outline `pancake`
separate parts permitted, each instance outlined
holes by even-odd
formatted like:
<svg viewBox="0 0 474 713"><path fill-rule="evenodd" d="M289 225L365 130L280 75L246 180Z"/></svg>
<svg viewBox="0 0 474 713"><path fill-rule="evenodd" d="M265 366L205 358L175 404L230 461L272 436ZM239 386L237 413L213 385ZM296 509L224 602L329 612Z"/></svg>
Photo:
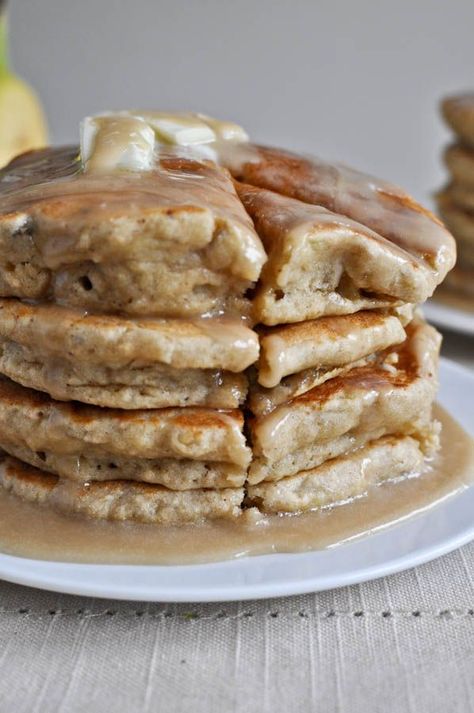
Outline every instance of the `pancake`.
<svg viewBox="0 0 474 713"><path fill-rule="evenodd" d="M380 356L376 353L352 362L349 362L343 366L331 367L312 367L284 377L277 386L270 388L262 387L257 381L257 372L254 368L249 370L249 390L247 402L248 407L254 416L261 416L269 413L282 403L289 401L330 380L343 375L355 368L365 366L375 361Z"/></svg>
<svg viewBox="0 0 474 713"><path fill-rule="evenodd" d="M322 456L350 445L350 439L354 438L356 447L369 440L387 435L410 435L423 432L431 419L431 406L437 389L437 362L441 338L437 331L418 318L407 327L407 340L399 346L391 349L393 353L390 360L354 369L319 386L274 409L271 413L250 419L249 428L254 456L249 471L249 483L256 483L266 479L275 480L318 465Z"/></svg>
<svg viewBox="0 0 474 713"><path fill-rule="evenodd" d="M474 270L474 245L467 242L459 240L458 243L458 259L457 264L454 270L457 268L461 268L467 270ZM451 275L451 272L446 278L447 282Z"/></svg>
<svg viewBox="0 0 474 713"><path fill-rule="evenodd" d="M260 416L268 413L279 405L355 368L391 358L384 350L391 346L402 342L407 337L403 327L413 316L413 306L407 304L392 314L375 311L360 312L351 315L327 318L265 330L269 340L261 335L261 357L259 365L259 381L264 367L263 375L269 384L272 374L278 376L282 373L309 363L314 365L283 376L275 386L267 388L257 382L257 375L253 370L249 370L250 382L248 405L253 414Z"/></svg>
<svg viewBox="0 0 474 713"><path fill-rule="evenodd" d="M462 141L474 147L474 93L465 93L459 95L447 97L442 101L441 106L442 115L447 123Z"/></svg>
<svg viewBox="0 0 474 713"><path fill-rule="evenodd" d="M426 300L454 263L455 247L453 239L442 226L425 214L413 213L424 216L420 226L412 216L407 222L412 230L411 219L421 232L417 247L408 250L344 215L333 213L325 208L248 185L237 185L239 196L253 220L268 254L268 260L263 269L253 302L255 320L270 325L308 320L327 315L349 314L365 309L392 307L404 303L418 303ZM433 243L428 242L426 222L433 232ZM401 208L399 221L403 228L404 213Z"/></svg>
<svg viewBox="0 0 474 713"><path fill-rule="evenodd" d="M436 198L437 203L440 214L446 224L455 236L457 241L461 241L467 244L474 246L474 212L470 212L464 208L462 208L454 201L452 193L449 187L437 193Z"/></svg>
<svg viewBox="0 0 474 713"><path fill-rule="evenodd" d="M474 212L474 188L464 184L452 182L444 189L445 193L456 207L467 212L472 213Z"/></svg>
<svg viewBox="0 0 474 713"><path fill-rule="evenodd" d="M474 149L461 144L452 144L445 149L444 156L444 161L452 177L455 182L470 188L474 191Z"/></svg>
<svg viewBox="0 0 474 713"><path fill-rule="evenodd" d="M0 448L9 454L31 465L59 476L80 483L95 481L126 480L143 482L165 486L172 490L186 490L200 488L227 488L242 487L246 479L246 468L235 464L183 459L153 459L129 458L115 455L107 456L57 454L51 451L34 451L27 447L4 440L0 437Z"/></svg>
<svg viewBox="0 0 474 713"><path fill-rule="evenodd" d="M243 182L293 198L309 204L320 206L363 225L377 235L380 242L388 241L421 263L435 284L439 284L454 263L455 252L452 238L434 214L417 203L399 187L339 164L332 164L313 157L306 157L279 149L264 147L255 147L258 156L255 160L244 163L234 175Z"/></svg>
<svg viewBox="0 0 474 713"><path fill-rule="evenodd" d="M0 382L0 440L26 447L36 452L49 451L59 454L81 456L100 456L113 460L114 455L129 458L171 458L230 463L244 467L248 465L251 455L242 433L243 415L239 410L221 411L192 407L127 411L89 406L75 402L66 403L53 400L45 394L26 388L3 378Z"/></svg>
<svg viewBox="0 0 474 713"><path fill-rule="evenodd" d="M242 372L257 359L259 348L257 334L246 326L241 320L225 319L201 319L191 320L169 319L137 319L73 310L49 304L29 304L13 299L0 299L0 336L27 347L34 348L36 353L101 366L106 365L112 368L124 368L134 365L148 366L160 363L180 369L222 369L234 372Z"/></svg>
<svg viewBox="0 0 474 713"><path fill-rule="evenodd" d="M102 406L129 409L195 405L217 408L235 408L244 401L247 390L246 375L231 373L225 370L242 371L258 356L258 336L238 319L152 320L89 314L54 305L26 304L14 299L0 299L0 372L25 386L45 391L57 400L76 400Z"/></svg>
<svg viewBox="0 0 474 713"><path fill-rule="evenodd" d="M417 475L426 469L426 455L431 456L433 452L431 443L426 452L425 444L412 437L391 436L376 440L348 455L328 461L318 467L307 470L274 483L266 482L249 486L246 501L248 505L258 507L263 513L297 512L343 504L350 499L364 495L372 487L387 481Z"/></svg>
<svg viewBox="0 0 474 713"><path fill-rule="evenodd" d="M37 354L35 348L25 347L12 341L0 338L0 373L25 386L46 392L54 399L65 401L75 400L99 406L126 409L151 409L171 407L204 406L209 408L234 409L244 402L247 391L247 379L245 375L216 370L180 369L161 364L150 366L132 365L126 368L112 368Z"/></svg>
<svg viewBox="0 0 474 713"><path fill-rule="evenodd" d="M44 149L21 156L0 172L0 194L2 210L0 220L0 295L37 299L49 299L73 306L138 314L160 314L164 316L184 316L232 310L232 299L240 312L244 293L258 278L266 255L251 221L239 201L227 172L211 162L172 157L158 159L157 168L149 172L82 173L77 147Z"/></svg>
<svg viewBox="0 0 474 713"><path fill-rule="evenodd" d="M400 320L394 315L372 311L362 311L351 315L335 317L327 317L263 330L260 335L261 354L258 369L258 380L261 385L268 388L277 386L284 377L315 366L324 369L343 366L389 346L404 341L406 335Z"/></svg>
<svg viewBox="0 0 474 713"><path fill-rule="evenodd" d="M244 164L239 175L246 183L273 191L309 204L324 207L330 211L348 218L366 227L388 242L399 247L437 273L433 278L441 280L454 262L452 238L434 214L416 202L400 187L340 164L327 162L315 157L307 157L279 149L258 146L259 160Z"/></svg>
<svg viewBox="0 0 474 713"><path fill-rule="evenodd" d="M471 267L467 266L457 265L447 278L443 287L454 291L471 298L474 306L474 265Z"/></svg>
<svg viewBox="0 0 474 713"><path fill-rule="evenodd" d="M0 483L3 488L24 500L41 505L48 505L69 513L76 513L98 519L124 521L132 521L165 525L175 525L219 518L232 519L239 517L242 513L241 506L244 494L243 488L237 488L217 490L205 490L174 491L155 485L125 481L94 482L80 485L29 466L14 458L6 457L0 465Z"/></svg>

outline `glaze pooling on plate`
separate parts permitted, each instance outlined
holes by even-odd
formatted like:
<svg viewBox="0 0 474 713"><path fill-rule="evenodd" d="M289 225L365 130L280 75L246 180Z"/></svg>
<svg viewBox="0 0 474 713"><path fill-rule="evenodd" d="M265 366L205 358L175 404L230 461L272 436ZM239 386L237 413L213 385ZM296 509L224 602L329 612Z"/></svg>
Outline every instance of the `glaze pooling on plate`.
<svg viewBox="0 0 474 713"><path fill-rule="evenodd" d="M443 447L424 475L378 486L372 483L367 496L353 500L352 504L297 516L275 516L238 522L222 520L196 526L169 527L94 521L65 515L59 512L25 502L0 491L0 551L17 556L71 562L125 564L187 564L218 561L230 558L269 553L300 552L322 549L374 532L380 528L399 522L415 511L421 511L466 488L474 477L474 443L443 409L437 408L436 416L444 425ZM23 488L28 486L28 471L26 473ZM60 497L67 498L68 493L60 493ZM1 469L4 478L5 463Z"/></svg>
<svg viewBox="0 0 474 713"><path fill-rule="evenodd" d="M357 538L337 547L296 554L275 554L267 556L244 557L207 565L186 566L90 565L28 559L0 553L0 576L10 581L67 593L143 601L182 602L247 600L313 592L356 583L391 574L428 561L469 542L474 536L472 513L474 505L474 488L469 486L453 497L444 498L436 505L403 518L395 526L377 530L368 537ZM473 410L468 408L469 396L474 386L473 376L466 370L444 359L441 366L441 403L446 410L455 411L463 427L474 434ZM17 530L16 543L21 542L21 524Z"/></svg>

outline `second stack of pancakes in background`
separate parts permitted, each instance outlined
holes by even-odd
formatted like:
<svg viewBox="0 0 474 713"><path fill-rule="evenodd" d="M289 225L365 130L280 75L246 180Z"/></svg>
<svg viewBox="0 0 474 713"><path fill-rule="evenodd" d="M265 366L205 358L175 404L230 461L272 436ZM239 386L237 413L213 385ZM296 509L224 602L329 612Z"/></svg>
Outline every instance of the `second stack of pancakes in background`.
<svg viewBox="0 0 474 713"><path fill-rule="evenodd" d="M416 312L454 265L454 241L439 221L397 187L340 166L250 144L241 128L198 115L134 114L125 112L87 120L83 129L80 157L76 148L50 149L22 156L0 173L0 341L0 416L0 445L9 455L0 466L1 484L21 498L100 518L174 524L224 517L235 519L256 508L265 513L296 512L342 502L365 492L373 483L421 472L426 459L438 449L438 426L431 413L436 390L439 335Z"/></svg>
<svg viewBox="0 0 474 713"><path fill-rule="evenodd" d="M456 267L447 277L446 286L468 299L474 306L474 92L446 98L442 101L441 108L444 119L455 134L455 141L446 148L444 154L444 162L450 174L450 181L446 187L438 193L436 197L439 211L445 223L456 239L458 256Z"/></svg>

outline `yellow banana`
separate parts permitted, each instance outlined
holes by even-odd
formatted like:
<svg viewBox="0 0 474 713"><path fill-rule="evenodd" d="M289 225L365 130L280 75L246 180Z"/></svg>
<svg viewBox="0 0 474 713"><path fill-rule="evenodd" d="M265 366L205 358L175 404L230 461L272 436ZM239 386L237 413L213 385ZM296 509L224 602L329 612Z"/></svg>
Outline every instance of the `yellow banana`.
<svg viewBox="0 0 474 713"><path fill-rule="evenodd" d="M44 146L47 142L47 131L45 117L40 103L35 93L28 84L11 72L8 65L7 44L7 23L5 9L0 13L0 167L4 166L17 155L26 151Z"/></svg>

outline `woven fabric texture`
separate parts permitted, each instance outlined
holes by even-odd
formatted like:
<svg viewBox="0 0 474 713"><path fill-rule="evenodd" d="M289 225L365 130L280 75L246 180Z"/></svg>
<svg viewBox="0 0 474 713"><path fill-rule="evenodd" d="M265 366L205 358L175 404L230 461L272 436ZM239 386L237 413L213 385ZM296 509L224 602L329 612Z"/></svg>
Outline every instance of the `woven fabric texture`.
<svg viewBox="0 0 474 713"><path fill-rule="evenodd" d="M66 596L0 583L0 712L5 713L59 712L74 713L142 712L161 711L172 713L191 710L198 713L306 711L366 713L474 711L474 543L436 561L396 576L325 593L257 602L198 605L138 604Z"/></svg>

